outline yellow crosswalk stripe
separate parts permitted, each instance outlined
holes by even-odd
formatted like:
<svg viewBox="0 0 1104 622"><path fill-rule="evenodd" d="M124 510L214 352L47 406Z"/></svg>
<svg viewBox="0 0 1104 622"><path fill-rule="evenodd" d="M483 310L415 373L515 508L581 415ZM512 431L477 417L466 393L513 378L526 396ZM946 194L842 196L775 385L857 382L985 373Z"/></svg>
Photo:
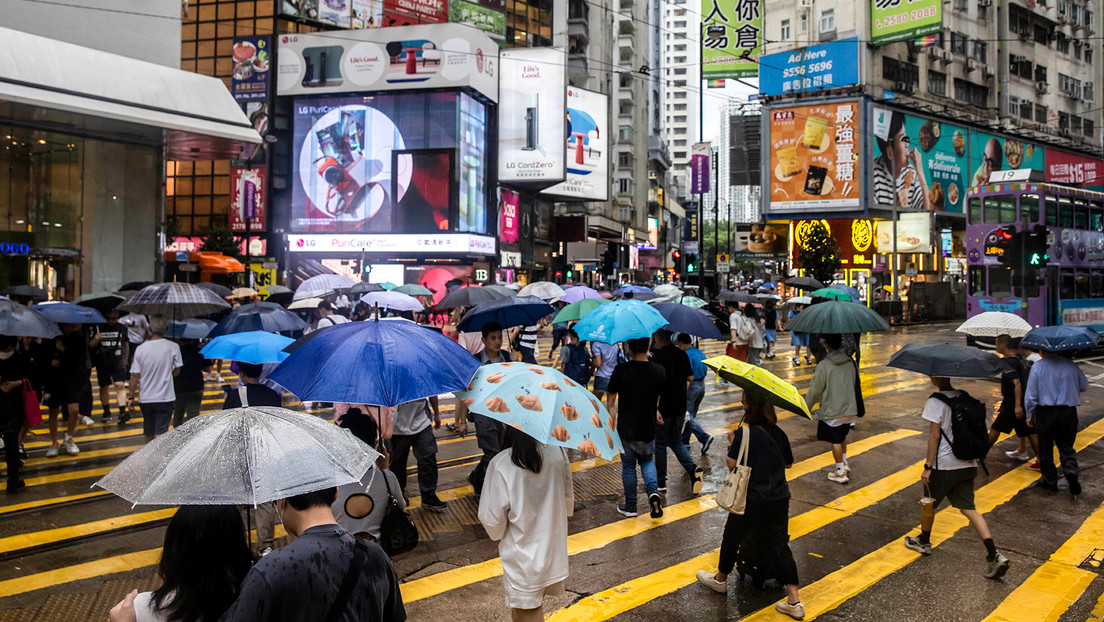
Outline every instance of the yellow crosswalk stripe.
<svg viewBox="0 0 1104 622"><path fill-rule="evenodd" d="M1019 586L986 618L984 622L1017 622L1021 620L1032 620L1042 622L1056 621L1081 595L1097 575L1093 572L1077 567L1085 561L1104 540L1104 505L1101 505L1060 548Z"/></svg>
<svg viewBox="0 0 1104 622"><path fill-rule="evenodd" d="M0 515L10 513L50 506L65 502L71 502L78 501L111 495L109 491L94 492L40 500L4 506L0 507Z"/></svg>
<svg viewBox="0 0 1104 622"><path fill-rule="evenodd" d="M98 577L107 574L123 572L156 564L160 558L161 548L156 548L107 558L7 580L0 581L0 594L11 596L79 580Z"/></svg>
<svg viewBox="0 0 1104 622"><path fill-rule="evenodd" d="M28 487L33 486L87 478L99 477L109 472L114 467L102 467L104 468L89 469L38 477L28 478L23 478ZM6 490L7 485L5 481L4 485L0 485L0 490Z"/></svg>
<svg viewBox="0 0 1104 622"><path fill-rule="evenodd" d="M171 509L129 514L67 527L44 530L2 538L0 538L0 554L64 541L101 532L108 531L170 518L175 513L176 509Z"/></svg>

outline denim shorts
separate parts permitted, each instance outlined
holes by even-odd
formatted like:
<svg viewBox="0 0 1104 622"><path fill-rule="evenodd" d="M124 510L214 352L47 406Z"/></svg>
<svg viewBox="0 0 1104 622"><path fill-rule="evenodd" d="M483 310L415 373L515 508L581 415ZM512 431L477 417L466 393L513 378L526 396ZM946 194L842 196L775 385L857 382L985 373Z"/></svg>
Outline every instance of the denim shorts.
<svg viewBox="0 0 1104 622"><path fill-rule="evenodd" d="M610 377L594 376L593 383L593 391L598 392L605 392L607 389L610 381Z"/></svg>

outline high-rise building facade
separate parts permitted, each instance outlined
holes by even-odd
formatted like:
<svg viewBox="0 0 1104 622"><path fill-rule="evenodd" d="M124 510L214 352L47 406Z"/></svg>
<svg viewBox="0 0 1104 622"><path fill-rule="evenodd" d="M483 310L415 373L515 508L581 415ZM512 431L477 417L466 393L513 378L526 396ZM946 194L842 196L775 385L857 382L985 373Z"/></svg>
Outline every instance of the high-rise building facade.
<svg viewBox="0 0 1104 622"><path fill-rule="evenodd" d="M665 60L664 75L664 113L665 122L664 135L671 152L672 181L676 196L684 198L688 196L690 184L689 171L690 146L699 140L702 87L700 79L700 18L697 5L689 4L684 0L677 0L663 5L662 51Z"/></svg>

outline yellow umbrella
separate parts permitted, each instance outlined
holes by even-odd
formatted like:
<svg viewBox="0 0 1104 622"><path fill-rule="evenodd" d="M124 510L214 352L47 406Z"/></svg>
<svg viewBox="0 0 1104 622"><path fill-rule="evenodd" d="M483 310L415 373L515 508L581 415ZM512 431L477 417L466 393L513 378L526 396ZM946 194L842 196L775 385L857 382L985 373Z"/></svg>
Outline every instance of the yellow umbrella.
<svg viewBox="0 0 1104 622"><path fill-rule="evenodd" d="M722 355L705 360L704 364L715 371L721 378L746 390L762 390L766 392L770 401L776 406L811 419L811 414L803 397L793 385L779 378L767 370L738 360L729 356Z"/></svg>

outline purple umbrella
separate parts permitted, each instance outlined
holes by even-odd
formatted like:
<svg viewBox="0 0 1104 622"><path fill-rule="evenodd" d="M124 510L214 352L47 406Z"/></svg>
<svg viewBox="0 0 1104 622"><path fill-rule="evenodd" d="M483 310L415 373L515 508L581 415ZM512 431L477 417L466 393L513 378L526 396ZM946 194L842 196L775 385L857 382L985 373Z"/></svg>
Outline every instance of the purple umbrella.
<svg viewBox="0 0 1104 622"><path fill-rule="evenodd" d="M591 298L597 299L601 297L600 293L590 287L582 286L575 286L566 290L565 294L559 297L558 301L570 304L584 299Z"/></svg>

